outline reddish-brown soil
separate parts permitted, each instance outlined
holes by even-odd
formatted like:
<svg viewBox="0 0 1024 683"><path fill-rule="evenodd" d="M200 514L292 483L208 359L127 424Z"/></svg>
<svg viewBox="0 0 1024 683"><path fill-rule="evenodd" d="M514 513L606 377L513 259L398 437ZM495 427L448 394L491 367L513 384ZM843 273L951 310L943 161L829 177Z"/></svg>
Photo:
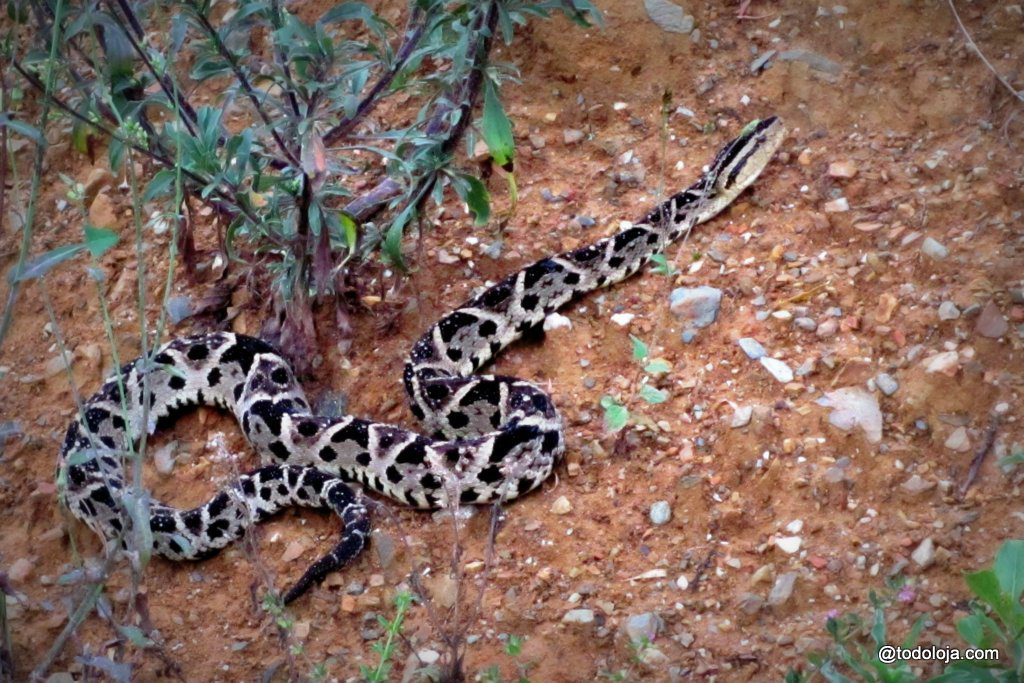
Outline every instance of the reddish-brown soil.
<svg viewBox="0 0 1024 683"><path fill-rule="evenodd" d="M1024 307L1011 294L1023 285L1021 110L964 42L945 2L891 3L849 0L846 13L816 16L816 2L752 2L752 19L737 19L732 3L705 3L694 12L702 43L657 28L639 3L604 2L606 29L582 30L561 19L534 25L496 55L520 68L522 81L503 90L517 133L520 200L497 260L480 252L496 235L472 226L454 202L426 233L407 283L384 305L372 302L354 317L352 350L340 354L329 314L319 320L321 364L306 388L312 398L331 388L348 394L351 413L412 426L398 382L403 357L422 330L480 286L537 258L595 240L694 178L716 149L752 118L778 113L790 131L781 153L748 195L667 255L683 272L675 278L648 272L566 308L574 326L507 350L493 369L548 386L568 423L568 461L542 490L508 506L465 660L470 676L496 664L508 681L523 662L532 681L584 681L624 671L629 681L697 677L722 680L775 679L826 644L826 613L865 610L869 593L900 567L914 589L888 613L898 636L921 614L929 615L922 642L956 646L955 620L965 614L964 572L988 565L1003 539L1024 537L1018 474L1003 472L995 462L1024 440L1020 417ZM0 567L18 567L8 604L15 665L24 678L60 632L84 588L56 582L75 562L69 532L85 557L100 547L88 530L62 515L54 500L53 463L74 403L65 374L45 375L56 352L39 284L23 291L2 359L0 421L18 420L25 435L6 444L0 460ZM334 518L298 511L260 527L256 552L236 546L193 566L152 560L142 587L165 657L129 650L137 680L153 680L173 662L185 680L256 680L286 657L277 629L257 602L269 575L280 588L296 577L337 535ZM322 661L331 679L357 678L359 664L377 661L364 635L420 562L439 607L450 597L451 519L395 508L394 518L376 517L394 558L374 550L290 608L300 675ZM231 418L205 410L181 420L172 434L184 452L169 477L146 471L156 497L180 505L198 504L236 471L256 464ZM80 258L55 270L46 283L82 394L95 390L111 360L89 361L97 347L109 356L94 287ZM136 263L127 193L108 188L123 242L102 259L122 359L137 353ZM876 392L885 420L880 444L828 425L828 410L814 403L827 390L865 384L881 371L900 382L892 397ZM1024 56L1020 5L961 2L965 21L997 68L1018 83ZM80 239L80 221L73 210L58 212L59 172L84 180L93 168L60 140L49 156L34 253ZM719 320L685 345L667 303L672 288L703 284L724 290ZM77 654L116 655L110 624L93 614L79 629L52 671L81 673ZM635 398L641 372L630 356L633 333L673 366L660 384L670 398L655 406ZM490 515L481 509L460 530L469 609L483 573ZM742 353L739 337L753 337L792 368L814 360L814 372L784 386ZM752 76L754 50L806 48L842 66L834 76L791 60ZM621 631L628 617L656 611L665 622L650 651L637 654ZM443 651L440 635L422 606L411 610L404 632L416 650ZM147 251L148 320L155 321L165 268L165 235ZM622 398L636 418L618 438L605 432L598 400L607 393ZM1007 404L987 459L963 501L957 495L999 403ZM997 340L977 333L978 309L991 302L1009 319L1009 330ZM758 321L756 311L786 311L824 324L837 306L836 332L820 336L775 315ZM121 570L108 583L109 611L124 619L130 578ZM798 574L792 596L778 604L763 604L779 575ZM949 373L925 372L930 355L956 351ZM909 556L928 537L935 546L934 562L924 569ZM662 499L673 508L669 524L652 525L649 507ZM949 248L946 260L931 260L920 249L927 236ZM732 429L733 405L755 407L750 425ZM502 652L503 633L526 639L517 659ZM496 175L489 182L499 210L507 206L506 184ZM662 134L662 97L696 115L672 114ZM789 555L773 543L782 536L800 536L802 549ZM4 268L11 267L18 234L3 234ZM563 623L571 609L593 609L593 623ZM945 447L956 428L966 427L967 451ZM966 313L942 322L936 309L947 300ZM637 186L613 181L617 171L646 172ZM829 177L835 161L855 167L853 179ZM392 678L399 679L411 650L400 645ZM567 127L588 133L578 145L562 141ZM841 195L851 210L831 214L824 206ZM636 314L626 328L610 321L616 312ZM902 486L916 474L926 491L912 493ZM564 495L572 510L556 515L551 506ZM346 595L352 581L365 583L365 593ZM577 215L593 216L597 226L580 228ZM175 292L200 295L181 278ZM253 332L259 321L243 320L235 325ZM568 199L547 202L543 190ZM620 163L629 151L640 165Z"/></svg>

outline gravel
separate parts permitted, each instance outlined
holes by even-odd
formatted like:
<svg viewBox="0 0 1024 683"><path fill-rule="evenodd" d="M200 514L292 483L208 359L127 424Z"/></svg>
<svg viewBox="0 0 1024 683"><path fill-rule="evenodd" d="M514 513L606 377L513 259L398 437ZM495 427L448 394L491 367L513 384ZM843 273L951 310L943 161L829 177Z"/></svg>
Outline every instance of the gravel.
<svg viewBox="0 0 1024 683"><path fill-rule="evenodd" d="M585 624L593 623L595 618L595 614L593 610L589 609L573 609L564 614L561 621L564 623Z"/></svg>
<svg viewBox="0 0 1024 683"><path fill-rule="evenodd" d="M722 294L721 290L708 286L702 286L694 288L678 288L672 291L670 297L670 309L675 316L682 321L685 327L692 329L698 329L706 327L715 322L719 311Z"/></svg>
<svg viewBox="0 0 1024 683"><path fill-rule="evenodd" d="M795 572L787 572L777 577L767 599L768 604L773 607L783 605L789 600L793 593L796 580L799 575Z"/></svg>
<svg viewBox="0 0 1024 683"><path fill-rule="evenodd" d="M782 361L765 356L760 358L759 361L764 368L778 381L782 383L787 383L792 382L794 378L794 374L790 367Z"/></svg>
<svg viewBox="0 0 1024 683"><path fill-rule="evenodd" d="M957 306L952 301L943 301L938 308L938 313L939 319L943 321L954 320L960 317L961 312Z"/></svg>
<svg viewBox="0 0 1024 683"><path fill-rule="evenodd" d="M753 338L747 337L739 339L737 343L750 360L758 360L763 357L767 356L767 352L763 346Z"/></svg>

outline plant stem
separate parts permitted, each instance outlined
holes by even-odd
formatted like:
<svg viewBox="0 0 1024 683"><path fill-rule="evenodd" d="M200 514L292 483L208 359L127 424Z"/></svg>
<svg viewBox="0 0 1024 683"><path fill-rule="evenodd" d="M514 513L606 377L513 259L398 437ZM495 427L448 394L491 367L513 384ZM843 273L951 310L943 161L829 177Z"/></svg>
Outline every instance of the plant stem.
<svg viewBox="0 0 1024 683"><path fill-rule="evenodd" d="M64 0L57 0L56 9L56 18L53 23L49 56L46 67L45 82L43 86L44 100L41 107L39 131L40 139L37 143L30 192L15 271L16 276L11 283L2 319L0 319L0 349L13 321L14 307L22 284L17 278L21 273L31 247L33 225L43 176L43 166L48 145L46 129L50 111L50 98L54 87L58 48L61 33L60 20L63 14Z"/></svg>

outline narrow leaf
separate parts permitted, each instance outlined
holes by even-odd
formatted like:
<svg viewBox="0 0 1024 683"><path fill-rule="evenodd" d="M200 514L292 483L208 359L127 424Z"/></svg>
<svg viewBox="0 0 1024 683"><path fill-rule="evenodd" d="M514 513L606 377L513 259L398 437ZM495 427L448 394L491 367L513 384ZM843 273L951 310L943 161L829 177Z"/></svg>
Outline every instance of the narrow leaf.
<svg viewBox="0 0 1024 683"><path fill-rule="evenodd" d="M646 384L641 386L639 392L639 396L645 401L651 404L657 404L664 403L667 399L668 396L666 392Z"/></svg>
<svg viewBox="0 0 1024 683"><path fill-rule="evenodd" d="M117 243L119 239L117 233L105 228L95 227L87 225L85 228L85 246L95 258L99 258Z"/></svg>
<svg viewBox="0 0 1024 683"><path fill-rule="evenodd" d="M27 261L19 273L16 268L11 271L8 277L10 283L22 282L40 277L48 272L54 267L66 260L75 256L86 248L84 244L75 244L59 247Z"/></svg>
<svg viewBox="0 0 1024 683"><path fill-rule="evenodd" d="M482 135L495 162L502 167L507 164L514 158L514 141L510 122L503 108L492 80L486 80L484 90L484 101L481 128Z"/></svg>
<svg viewBox="0 0 1024 683"><path fill-rule="evenodd" d="M632 354L634 360L641 361L647 358L649 354L648 346L640 339L634 335L629 335L632 343Z"/></svg>
<svg viewBox="0 0 1024 683"><path fill-rule="evenodd" d="M1024 589L1024 540L1010 540L1003 543L996 556L993 568L1003 593L1008 597L1012 603L1017 603Z"/></svg>

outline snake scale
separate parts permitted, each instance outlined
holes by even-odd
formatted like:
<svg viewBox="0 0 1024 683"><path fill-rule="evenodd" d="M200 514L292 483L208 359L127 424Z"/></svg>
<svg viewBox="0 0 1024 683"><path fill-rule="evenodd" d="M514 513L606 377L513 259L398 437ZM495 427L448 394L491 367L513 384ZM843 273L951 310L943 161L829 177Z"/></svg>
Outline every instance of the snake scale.
<svg viewBox="0 0 1024 683"><path fill-rule="evenodd" d="M538 385L512 377L474 374L500 351L575 297L627 278L681 235L720 212L759 176L786 135L779 119L773 117L753 122L721 150L696 183L660 204L635 224L590 245L541 260L515 272L440 319L414 345L402 376L412 410L431 437L396 426L350 416L331 418L314 415L288 363L272 346L258 339L226 332L172 339L149 358L129 362L92 396L67 431L57 467L61 503L104 539L110 552L128 547L134 519L149 524L155 553L172 560L203 559L239 538L248 527L291 505L331 509L345 523L339 543L309 568L283 598L287 603L359 554L366 544L371 522L361 491L368 488L406 505L424 509L446 507L456 496L463 505L512 500L540 486L566 450L562 420L548 395ZM146 497L137 503L149 512L132 516L123 501L133 490L126 481L123 463L145 430L151 433L168 425L184 408L209 404L232 412L264 465L243 475L198 507L183 511Z"/></svg>

